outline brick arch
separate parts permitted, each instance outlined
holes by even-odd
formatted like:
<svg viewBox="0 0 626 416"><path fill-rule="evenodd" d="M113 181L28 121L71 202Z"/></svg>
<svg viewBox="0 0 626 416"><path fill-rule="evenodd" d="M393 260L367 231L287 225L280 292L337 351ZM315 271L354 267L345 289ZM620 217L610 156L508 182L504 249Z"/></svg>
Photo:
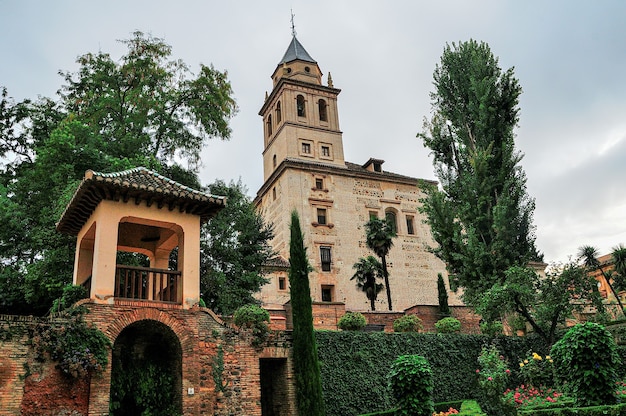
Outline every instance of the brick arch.
<svg viewBox="0 0 626 416"><path fill-rule="evenodd" d="M193 352L193 332L187 326L167 312L153 308L142 308L126 312L117 316L103 331L113 344L118 336L125 328L134 323L144 320L151 320L159 322L165 325L173 331L178 337L183 355Z"/></svg>

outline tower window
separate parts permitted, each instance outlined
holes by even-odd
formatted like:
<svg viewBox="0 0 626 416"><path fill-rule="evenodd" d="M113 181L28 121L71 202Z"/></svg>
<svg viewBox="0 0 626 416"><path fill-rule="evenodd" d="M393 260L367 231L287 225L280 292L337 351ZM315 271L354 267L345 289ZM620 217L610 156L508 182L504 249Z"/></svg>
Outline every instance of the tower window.
<svg viewBox="0 0 626 416"><path fill-rule="evenodd" d="M407 232L407 234L412 235L416 234L415 233L414 226L414 217L412 216L406 216Z"/></svg>
<svg viewBox="0 0 626 416"><path fill-rule="evenodd" d="M322 302L333 302L334 294L334 286L332 285L322 285L321 288Z"/></svg>
<svg viewBox="0 0 626 416"><path fill-rule="evenodd" d="M278 283L279 287L279 290L286 290L286 281L285 277L279 277Z"/></svg>
<svg viewBox="0 0 626 416"><path fill-rule="evenodd" d="M273 200L276 200L276 196L277 196L276 192L276 188L274 187L272 190L272 194Z"/></svg>
<svg viewBox="0 0 626 416"><path fill-rule="evenodd" d="M327 210L324 208L317 208L317 220L318 224L322 225L326 225L327 223Z"/></svg>
<svg viewBox="0 0 626 416"><path fill-rule="evenodd" d="M330 157L330 147L328 146L321 146L321 155L324 157Z"/></svg>
<svg viewBox="0 0 626 416"><path fill-rule="evenodd" d="M396 233L398 229L397 224L396 214L394 211L390 210L385 212L385 217L387 221L391 226L393 232Z"/></svg>
<svg viewBox="0 0 626 416"><path fill-rule="evenodd" d="M298 95L297 98L297 113L298 117L305 117L305 101L304 96L300 95Z"/></svg>
<svg viewBox="0 0 626 416"><path fill-rule="evenodd" d="M321 190L324 189L323 179L321 178L316 178L315 181L315 189Z"/></svg>
<svg viewBox="0 0 626 416"><path fill-rule="evenodd" d="M374 162L373 167L375 172L382 172L382 164L378 162Z"/></svg>
<svg viewBox="0 0 626 416"><path fill-rule="evenodd" d="M331 271L331 247L325 246L321 247L320 248L320 255L321 265L322 271L328 272Z"/></svg>
<svg viewBox="0 0 626 416"><path fill-rule="evenodd" d="M305 154L311 154L311 144L309 143L302 143L302 153Z"/></svg>
<svg viewBox="0 0 626 416"><path fill-rule="evenodd" d="M318 102L319 117L320 121L324 121L324 122L328 121L327 109L327 105L325 100L321 99Z"/></svg>
<svg viewBox="0 0 626 416"><path fill-rule="evenodd" d="M276 121L277 125L281 122L282 118L281 108L281 104L280 101L278 101L276 107Z"/></svg>
<svg viewBox="0 0 626 416"><path fill-rule="evenodd" d="M272 133L272 118L270 114L267 119L267 133L269 137Z"/></svg>
<svg viewBox="0 0 626 416"><path fill-rule="evenodd" d="M273 160L273 167L275 168L277 163L277 159L276 155L273 155L272 162Z"/></svg>

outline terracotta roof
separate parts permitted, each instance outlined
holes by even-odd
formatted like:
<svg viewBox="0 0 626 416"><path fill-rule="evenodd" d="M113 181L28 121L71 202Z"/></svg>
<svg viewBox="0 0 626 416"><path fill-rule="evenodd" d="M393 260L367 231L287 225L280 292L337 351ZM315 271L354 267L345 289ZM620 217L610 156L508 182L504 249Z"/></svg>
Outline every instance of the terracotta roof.
<svg viewBox="0 0 626 416"><path fill-rule="evenodd" d="M179 211L199 215L203 221L215 215L225 204L226 198L221 196L214 196L191 188L172 180L144 167L139 167L124 171L112 173L103 173L87 170L85 176L62 215L56 226L57 230L67 234L76 235L91 215L98 204L103 200L121 201L125 203L132 201L137 205L144 201L150 206L156 204L159 208L166 207L170 210L178 209Z"/></svg>
<svg viewBox="0 0 626 416"><path fill-rule="evenodd" d="M281 256L277 256L267 260L263 263L263 267L267 269L278 270L287 270L290 268L290 264L288 260L285 259Z"/></svg>

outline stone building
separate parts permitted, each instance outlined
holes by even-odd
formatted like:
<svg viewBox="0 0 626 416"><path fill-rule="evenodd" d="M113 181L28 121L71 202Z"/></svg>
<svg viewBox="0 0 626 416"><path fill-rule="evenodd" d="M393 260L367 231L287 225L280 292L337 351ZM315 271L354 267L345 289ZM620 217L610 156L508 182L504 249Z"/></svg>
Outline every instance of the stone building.
<svg viewBox="0 0 626 416"><path fill-rule="evenodd" d="M391 218L398 232L388 258L393 311L403 311L415 305L438 305L437 274L446 275L445 264L428 251L428 247L434 244L423 214L418 211L422 195L419 179L385 171L381 159L371 158L362 164L345 161L342 134L339 123L338 97L341 90L334 87L330 73L324 86L320 67L294 36L272 75L273 88L259 112L263 119L264 148L263 152L264 182L256 197L256 203L266 219L275 224L275 237L272 244L286 267L289 254L289 232L290 212L295 209L299 214L311 265L315 271L310 273L311 294L315 306L337 305L335 314L341 316L341 309L367 311L370 306L365 294L356 288L355 281L349 279L354 275L353 265L362 257L374 254L366 246L364 224L373 216ZM267 308L280 308L289 301L287 268L273 264L270 283L263 287L260 298ZM376 303L376 311L387 311L386 297L382 291ZM462 305L455 293L449 293L449 305Z"/></svg>

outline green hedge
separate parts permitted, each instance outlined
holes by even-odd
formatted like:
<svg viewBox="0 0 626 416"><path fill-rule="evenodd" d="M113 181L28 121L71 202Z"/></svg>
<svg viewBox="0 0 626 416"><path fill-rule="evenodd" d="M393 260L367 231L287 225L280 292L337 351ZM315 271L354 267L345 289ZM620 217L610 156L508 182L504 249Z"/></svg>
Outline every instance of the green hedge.
<svg viewBox="0 0 626 416"><path fill-rule="evenodd" d="M626 403L616 405L600 406L594 406L578 408L574 407L567 408L547 409L540 410L518 411L518 416L588 416L621 416L626 415Z"/></svg>
<svg viewBox="0 0 626 416"><path fill-rule="evenodd" d="M393 407L387 385L388 381L387 377L392 363L398 356L417 354L427 358L433 372L435 402L470 399L476 398L477 385L476 380L477 358L483 345L487 344L493 339L482 335L413 333L354 332L318 331L316 335L327 416L353 416L370 412L383 412ZM547 350L538 338L530 337L499 337L494 339L500 350L509 362L512 371L511 388L521 383L517 374L518 362L524 359L530 350L546 355Z"/></svg>

